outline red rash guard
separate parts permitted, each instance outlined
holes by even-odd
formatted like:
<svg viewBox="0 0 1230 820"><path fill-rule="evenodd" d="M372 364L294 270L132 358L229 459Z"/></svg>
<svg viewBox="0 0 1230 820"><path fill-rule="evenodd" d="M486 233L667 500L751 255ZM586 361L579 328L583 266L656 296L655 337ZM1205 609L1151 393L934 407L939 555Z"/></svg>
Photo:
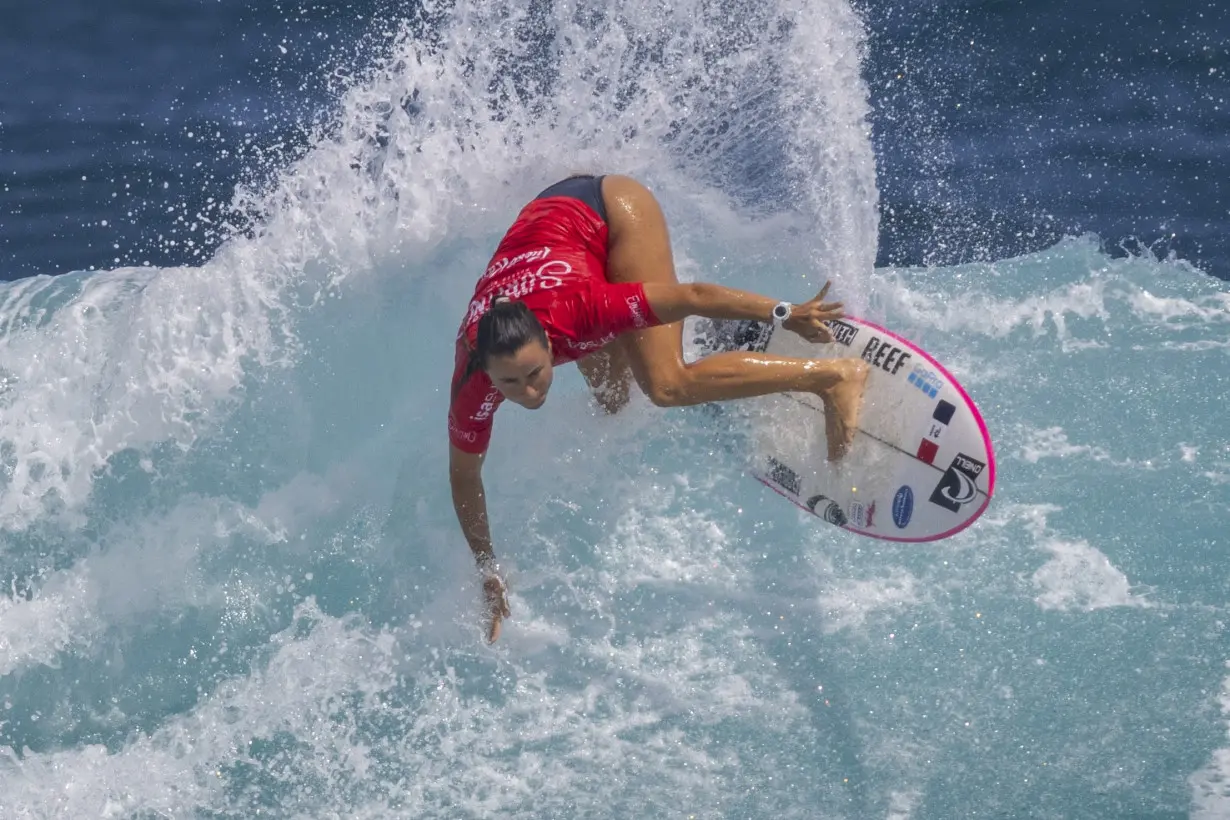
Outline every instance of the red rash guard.
<svg viewBox="0 0 1230 820"><path fill-rule="evenodd" d="M523 208L496 251L484 275L479 280L458 334L448 425L450 444L465 452L475 454L485 452L491 438L492 416L504 398L484 371L476 371L458 388L476 338L478 321L498 294L526 304L540 321L550 341L554 365L572 362L598 350L624 331L660 324L647 301L642 282L615 284L606 281L608 226L589 206L571 196L536 199Z"/></svg>

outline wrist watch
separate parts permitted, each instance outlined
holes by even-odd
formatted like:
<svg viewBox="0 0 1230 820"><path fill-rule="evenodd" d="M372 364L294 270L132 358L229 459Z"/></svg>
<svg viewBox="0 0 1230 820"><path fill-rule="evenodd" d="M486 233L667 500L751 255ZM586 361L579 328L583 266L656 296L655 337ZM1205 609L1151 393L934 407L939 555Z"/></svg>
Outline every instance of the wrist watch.
<svg viewBox="0 0 1230 820"><path fill-rule="evenodd" d="M498 574L500 569L493 552L489 553L481 553L476 556L476 562L479 572L485 574Z"/></svg>
<svg viewBox="0 0 1230 820"><path fill-rule="evenodd" d="M790 317L793 305L785 300L776 304L772 311L772 317L774 325L779 327L783 326L785 321Z"/></svg>

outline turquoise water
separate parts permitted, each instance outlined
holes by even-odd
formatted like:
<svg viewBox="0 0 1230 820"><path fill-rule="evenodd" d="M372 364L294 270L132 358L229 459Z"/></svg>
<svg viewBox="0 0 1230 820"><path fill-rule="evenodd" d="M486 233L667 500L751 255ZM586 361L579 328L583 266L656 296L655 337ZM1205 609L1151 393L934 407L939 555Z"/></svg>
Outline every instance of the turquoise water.
<svg viewBox="0 0 1230 820"><path fill-rule="evenodd" d="M740 8L626 3L597 18L553 10L561 35L547 52L509 52L519 26L544 24L500 5L463 13L430 50L404 37L341 99L334 124L267 189L238 191L236 204L264 220L197 268L127 269L20 280L0 289L0 783L5 817L385 817L1216 818L1230 813L1228 592L1230 290L1180 260L1107 256L1093 237L1073 237L1034 255L948 269L875 269L876 187L859 60L864 31L847 5L782 2ZM737 423L701 410L657 410L640 398L618 419L600 416L571 368L543 411L502 410L485 472L500 557L510 568L513 616L495 647L480 640L476 581L448 499L444 424L452 336L475 277L517 207L544 184L578 167L633 172L657 190L670 219L680 273L800 299L831 275L852 310L924 344L960 378L984 414L998 449L997 496L977 525L937 545L896 545L855 537L803 515L744 473ZM545 86L506 80L513 58L558 68Z"/></svg>

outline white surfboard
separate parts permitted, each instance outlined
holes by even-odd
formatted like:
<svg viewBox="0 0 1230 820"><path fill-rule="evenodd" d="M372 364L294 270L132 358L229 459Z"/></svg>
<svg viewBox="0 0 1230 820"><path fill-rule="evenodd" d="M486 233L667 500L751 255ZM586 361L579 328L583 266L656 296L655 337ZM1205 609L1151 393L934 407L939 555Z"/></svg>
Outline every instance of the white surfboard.
<svg viewBox="0 0 1230 820"><path fill-rule="evenodd" d="M752 417L752 472L755 477L808 512L832 524L869 537L895 541L920 542L944 539L971 525L988 506L995 484L995 464L992 443L982 415L957 380L932 356L904 338L870 322L848 317L829 323L836 341L829 344L811 344L794 334L761 322L696 321L689 334L700 355L729 350L743 350L797 357L822 358L861 357L871 365L857 431L848 454L838 462L828 461L823 406L817 397L803 392L757 399Z"/></svg>

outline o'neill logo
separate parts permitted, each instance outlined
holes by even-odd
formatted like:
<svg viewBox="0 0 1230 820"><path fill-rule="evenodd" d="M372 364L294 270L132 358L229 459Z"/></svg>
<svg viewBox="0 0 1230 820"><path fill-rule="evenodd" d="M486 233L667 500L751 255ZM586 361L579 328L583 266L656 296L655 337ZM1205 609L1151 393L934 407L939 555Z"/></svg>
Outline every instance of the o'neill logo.
<svg viewBox="0 0 1230 820"><path fill-rule="evenodd" d="M976 481L985 468L985 464L964 454L958 453L931 494L929 501L953 512L958 512L963 504L973 501L977 495Z"/></svg>

